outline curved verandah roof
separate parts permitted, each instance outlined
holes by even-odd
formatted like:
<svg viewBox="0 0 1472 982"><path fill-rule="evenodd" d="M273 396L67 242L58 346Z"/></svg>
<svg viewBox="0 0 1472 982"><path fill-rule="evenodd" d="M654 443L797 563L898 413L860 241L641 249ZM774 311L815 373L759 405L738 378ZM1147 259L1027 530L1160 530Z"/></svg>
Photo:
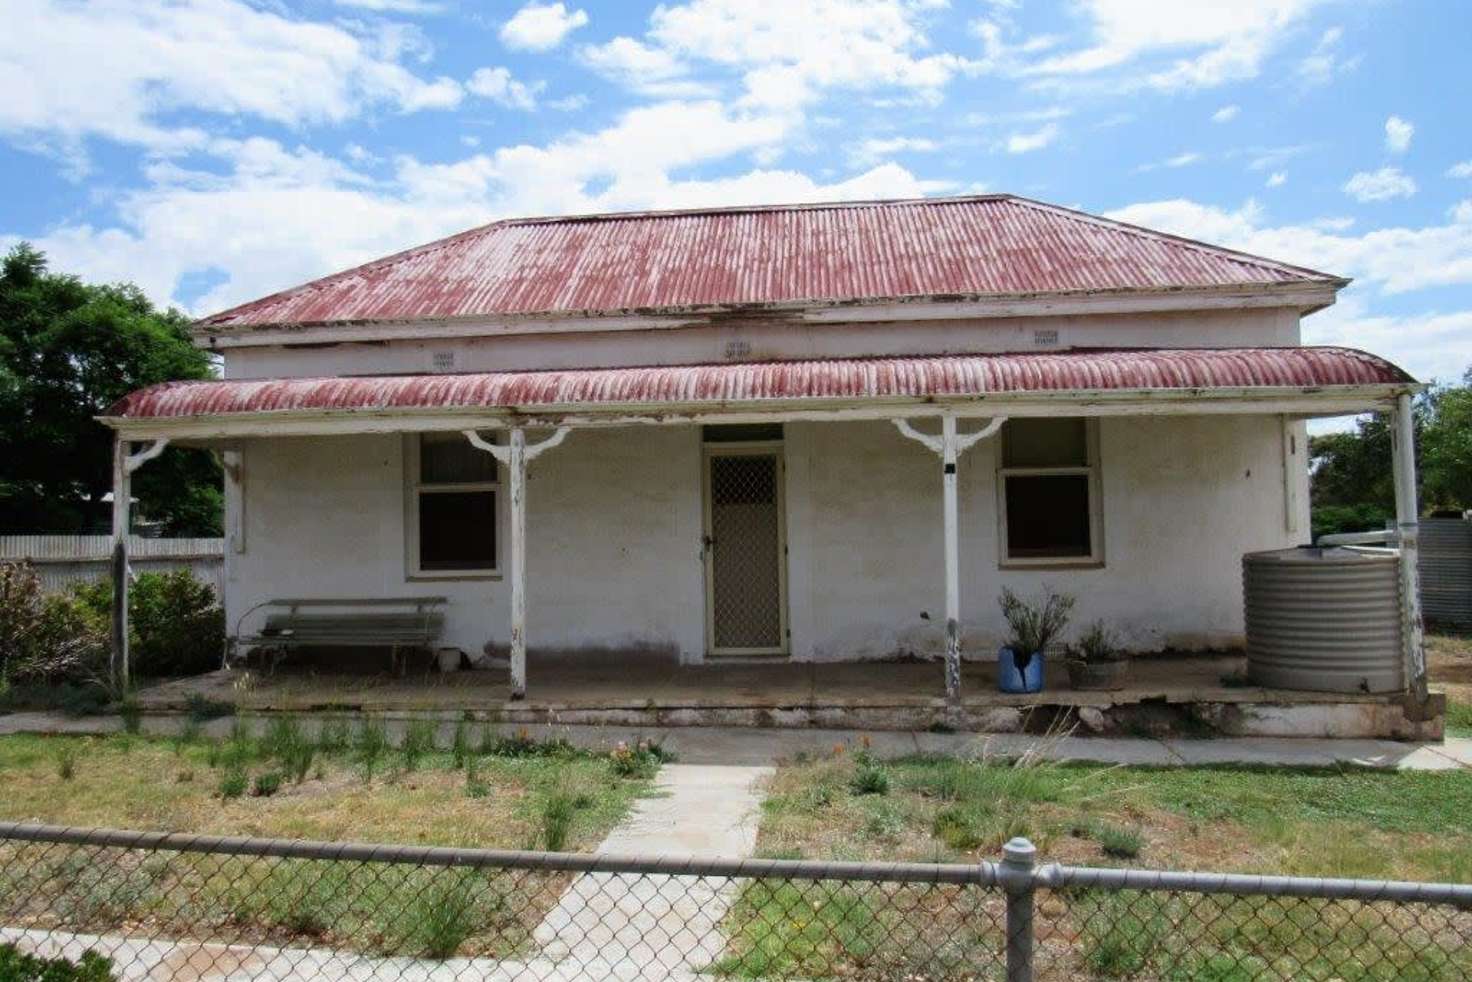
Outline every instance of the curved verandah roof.
<svg viewBox="0 0 1472 982"><path fill-rule="evenodd" d="M170 435L180 438L296 432L353 432L496 426L512 418L524 423L680 422L710 417L849 418L932 415L944 411L958 415L1165 412L1285 412L1308 416L1344 414L1381 407L1417 385L1409 375L1386 360L1358 350L1333 347L1211 349L1144 349L926 356L479 373L221 380L164 383L128 395L109 410L102 420L124 433Z"/></svg>

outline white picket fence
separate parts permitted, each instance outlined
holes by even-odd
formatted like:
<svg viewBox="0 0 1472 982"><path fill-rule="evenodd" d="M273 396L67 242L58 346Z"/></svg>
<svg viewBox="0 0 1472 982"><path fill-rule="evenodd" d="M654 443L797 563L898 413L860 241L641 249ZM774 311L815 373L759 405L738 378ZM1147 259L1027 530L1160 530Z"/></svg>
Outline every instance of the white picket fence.
<svg viewBox="0 0 1472 982"><path fill-rule="evenodd" d="M27 560L34 564L46 590L61 590L73 583L103 580L110 574L112 539L106 535L2 535L0 539L0 562ZM223 593L223 538L150 538L131 536L129 540L130 563L135 573L187 568L197 577L214 585L218 596Z"/></svg>

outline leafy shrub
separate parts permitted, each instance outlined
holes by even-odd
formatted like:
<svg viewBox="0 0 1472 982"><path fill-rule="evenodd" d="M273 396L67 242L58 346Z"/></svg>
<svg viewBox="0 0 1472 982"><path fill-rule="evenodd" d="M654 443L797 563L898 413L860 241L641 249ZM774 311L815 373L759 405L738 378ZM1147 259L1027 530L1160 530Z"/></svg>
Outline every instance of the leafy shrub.
<svg viewBox="0 0 1472 982"><path fill-rule="evenodd" d="M1008 644L1021 662L1035 653L1042 652L1065 628L1075 602L1074 598L1045 588L1039 600L1025 600L1004 586L999 602L1010 633Z"/></svg>
<svg viewBox="0 0 1472 982"><path fill-rule="evenodd" d="M376 766L389 748L389 741L383 719L367 717L360 722L355 741L356 755L363 768L365 781L371 781Z"/></svg>
<svg viewBox="0 0 1472 982"><path fill-rule="evenodd" d="M145 677L194 675L213 670L219 666L224 648L224 613L211 585L197 578L189 570L182 569L163 573L142 573L137 576L129 591L130 657L134 672ZM77 588L76 595L106 624L111 620L112 586L110 580Z"/></svg>
<svg viewBox="0 0 1472 982"><path fill-rule="evenodd" d="M620 740L610 754L610 762L613 774L622 777L652 778L662 764L672 759L673 755L664 749L660 742L641 739L631 744Z"/></svg>
<svg viewBox="0 0 1472 982"><path fill-rule="evenodd" d="M484 925L485 914L476 902L480 878L474 871L445 869L432 885L417 894L404 920L409 926L410 936L405 939L404 950L425 958L445 959L454 955L463 943Z"/></svg>
<svg viewBox="0 0 1472 982"><path fill-rule="evenodd" d="M0 562L0 680L7 682L38 682L51 684L66 681L90 680L102 677L107 662L108 644L107 620L94 617L86 606L70 596L44 593L39 576L31 563Z"/></svg>
<svg viewBox="0 0 1472 982"><path fill-rule="evenodd" d="M228 800L241 797L248 788L248 777L243 767L233 766L224 772L219 783L218 790L222 799Z"/></svg>
<svg viewBox="0 0 1472 982"><path fill-rule="evenodd" d="M256 776L251 787L252 797L270 797L279 791L282 781L282 775L275 771L267 771Z"/></svg>
<svg viewBox="0 0 1472 982"><path fill-rule="evenodd" d="M490 793L490 788L486 781L480 776L478 757L472 755L466 758L465 767L465 790L468 797L477 799L487 797Z"/></svg>
<svg viewBox="0 0 1472 982"><path fill-rule="evenodd" d="M190 720L196 723L200 723L234 715L236 708L234 704L230 702L211 698L199 693L191 693L186 700L186 711Z"/></svg>
<svg viewBox="0 0 1472 982"><path fill-rule="evenodd" d="M423 757L435 749L436 724L431 720L412 720L408 726L401 746L404 768L408 771L416 770Z"/></svg>
<svg viewBox="0 0 1472 982"><path fill-rule="evenodd" d="M100 680L66 681L52 684L40 682L20 683L7 683L0 678L0 713L22 709L50 711L54 710L73 717L99 715L106 712L112 701L109 691Z"/></svg>
<svg viewBox="0 0 1472 982"><path fill-rule="evenodd" d="M1097 664L1121 661L1125 656L1118 644L1116 635L1103 620L1096 620L1087 627L1070 653L1072 657L1089 664Z"/></svg>
<svg viewBox="0 0 1472 982"><path fill-rule="evenodd" d="M577 812L590 806L591 801L588 795L565 789L559 789L550 793L544 801L541 810L541 838L543 846L547 851L558 852L564 849Z"/></svg>
<svg viewBox="0 0 1472 982"><path fill-rule="evenodd" d="M124 731L129 734L136 734L140 732L142 721L142 707L136 700L130 697L122 700L118 705L118 713L123 724Z"/></svg>
<svg viewBox="0 0 1472 982"><path fill-rule="evenodd" d="M348 721L342 718L337 718L324 721L319 728L317 736L317 748L320 753L327 754L340 753L348 749L351 743L351 733Z"/></svg>
<svg viewBox="0 0 1472 982"><path fill-rule="evenodd" d="M463 718L457 722L453 733L451 750L453 766L457 768L464 767L470 753L468 724Z"/></svg>
<svg viewBox="0 0 1472 982"><path fill-rule="evenodd" d="M1137 857L1144 847L1144 838L1138 830L1115 825L1104 822L1096 822L1089 827L1088 833L1100 846L1105 855L1115 858L1130 859Z"/></svg>
<svg viewBox="0 0 1472 982"><path fill-rule="evenodd" d="M57 769L58 777L64 781L69 781L74 777L77 752L75 745L68 742L61 745L57 753Z"/></svg>
<svg viewBox="0 0 1472 982"><path fill-rule="evenodd" d="M487 726L481 733L481 753L490 756L517 758L524 757L557 757L566 758L579 755L577 750L565 737L554 737L540 742L524 727L517 730L513 735L504 736Z"/></svg>
<svg viewBox="0 0 1472 982"><path fill-rule="evenodd" d="M46 958L21 952L14 944L0 944L0 979L4 982L115 982L118 976L114 973L112 960L92 950L86 951L75 961L62 957Z"/></svg>
<svg viewBox="0 0 1472 982"><path fill-rule="evenodd" d="M888 795L890 788L890 783L888 774L884 769L869 761L860 763L850 783L850 790L855 795Z"/></svg>
<svg viewBox="0 0 1472 982"><path fill-rule="evenodd" d="M299 723L294 717L286 716L273 719L261 741L261 750L267 756L279 762L282 770L297 783L302 783L310 770L317 751L317 745L305 735Z"/></svg>

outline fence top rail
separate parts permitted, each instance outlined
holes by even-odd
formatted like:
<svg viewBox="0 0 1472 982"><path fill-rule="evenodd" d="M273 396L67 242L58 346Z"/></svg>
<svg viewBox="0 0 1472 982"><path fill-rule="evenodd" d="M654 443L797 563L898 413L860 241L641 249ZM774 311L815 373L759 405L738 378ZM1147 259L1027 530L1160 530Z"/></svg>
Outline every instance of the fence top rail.
<svg viewBox="0 0 1472 982"><path fill-rule="evenodd" d="M1091 889L1230 894L1453 905L1472 910L1472 884L1370 880L1084 867L1049 864L1021 870L988 861L966 864L739 859L567 853L242 837L0 822L0 840L190 853L448 867L493 868L548 871L806 880L841 880L879 882L943 883L1018 889Z"/></svg>
<svg viewBox="0 0 1472 982"><path fill-rule="evenodd" d="M1035 884L1047 888L1086 888L1164 892L1212 893L1369 901L1417 902L1472 907L1472 885L1446 883L1173 871L1080 867L1049 864L1037 868Z"/></svg>
<svg viewBox="0 0 1472 982"><path fill-rule="evenodd" d="M1002 881L995 863L939 864L880 862L840 862L587 854L238 837L0 822L0 840L138 849L156 851L450 867L495 868L548 871L809 880L939 883L994 886Z"/></svg>

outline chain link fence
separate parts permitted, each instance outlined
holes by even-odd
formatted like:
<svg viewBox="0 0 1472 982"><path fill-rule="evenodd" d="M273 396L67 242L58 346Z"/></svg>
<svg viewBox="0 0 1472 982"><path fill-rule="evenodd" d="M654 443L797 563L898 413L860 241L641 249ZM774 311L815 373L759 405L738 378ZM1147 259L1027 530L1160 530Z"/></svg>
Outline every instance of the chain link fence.
<svg viewBox="0 0 1472 982"><path fill-rule="evenodd" d="M1030 843L1009 842L1002 862L971 865L694 860L309 842L79 829L0 823L0 974L20 959L108 959L106 975L86 974L86 982L120 979L580 980L831 979L909 982L994 979L1472 979L1472 886L1202 874L1036 865Z"/></svg>

